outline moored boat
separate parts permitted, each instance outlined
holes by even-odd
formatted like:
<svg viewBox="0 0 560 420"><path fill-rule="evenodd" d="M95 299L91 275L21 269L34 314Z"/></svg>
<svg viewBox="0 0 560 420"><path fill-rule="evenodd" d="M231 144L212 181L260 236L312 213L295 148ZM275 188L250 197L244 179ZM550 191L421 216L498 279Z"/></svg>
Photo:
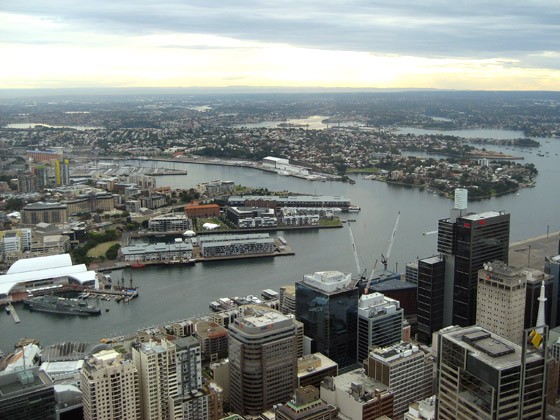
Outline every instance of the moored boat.
<svg viewBox="0 0 560 420"><path fill-rule="evenodd" d="M61 314L85 316L94 315L98 315L101 313L101 309L87 304L87 303L82 300L81 301L46 295L23 300L24 306L31 310L36 311Z"/></svg>

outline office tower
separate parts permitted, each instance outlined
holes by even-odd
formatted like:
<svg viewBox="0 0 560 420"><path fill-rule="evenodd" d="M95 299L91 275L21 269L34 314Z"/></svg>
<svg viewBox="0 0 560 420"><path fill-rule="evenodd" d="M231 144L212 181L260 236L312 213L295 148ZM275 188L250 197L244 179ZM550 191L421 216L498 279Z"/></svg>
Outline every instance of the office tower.
<svg viewBox="0 0 560 420"><path fill-rule="evenodd" d="M406 264L405 271L405 280L410 283L417 284L418 282L418 261L413 261L415 262L408 263Z"/></svg>
<svg viewBox="0 0 560 420"><path fill-rule="evenodd" d="M338 407L342 418L355 419L372 419L385 418L382 416L387 416L393 419L393 414L394 394L385 384L366 375L363 369L358 369L350 372L333 377L326 377L321 384L320 391L321 399L327 403L332 405Z"/></svg>
<svg viewBox="0 0 560 420"><path fill-rule="evenodd" d="M545 363L544 350L533 349L528 342L528 330L524 336L524 347L520 346L477 326L465 327L447 327L440 331L437 338L438 356L438 409L437 418L441 419L474 418L478 419L529 418L540 419L544 417L545 382Z"/></svg>
<svg viewBox="0 0 560 420"><path fill-rule="evenodd" d="M552 300L552 304L551 308L549 326L553 328L560 325L560 311L558 307L558 302L560 299L560 254L555 256L545 257L545 261L544 272L547 274L552 276L553 287L552 294L554 298L548 300Z"/></svg>
<svg viewBox="0 0 560 420"><path fill-rule="evenodd" d="M549 359L547 370L548 389L547 394L547 404L556 405L560 400L560 386L559 388L560 380L560 327L555 327L554 329L550 329L547 343Z"/></svg>
<svg viewBox="0 0 560 420"><path fill-rule="evenodd" d="M367 358L370 347L385 347L396 343L402 341L403 329L404 313L400 306L398 301L386 297L380 293L373 293L361 295L358 305L358 334L357 341L358 351L357 360L362 362Z"/></svg>
<svg viewBox="0 0 560 420"><path fill-rule="evenodd" d="M337 363L341 369L356 362L357 324L358 289L352 280L351 274L346 274L336 271L325 271L304 275L301 281L296 282L296 319L304 324L304 334L313 340L311 351L322 353Z"/></svg>
<svg viewBox="0 0 560 420"><path fill-rule="evenodd" d="M39 370L39 366L30 368L11 371L5 371L0 373L0 418L5 419L48 420L53 420L56 418L55 407L56 403L55 398L55 394L52 381L45 372Z"/></svg>
<svg viewBox="0 0 560 420"><path fill-rule="evenodd" d="M500 261L494 261L483 265L483 269L479 270L477 296L476 325L484 328L491 332L517 344L521 344L524 328L526 292L526 275L522 269L511 267Z"/></svg>
<svg viewBox="0 0 560 420"><path fill-rule="evenodd" d="M432 396L433 368L433 360L432 356L424 352L417 346L410 343L401 342L384 348L373 349L365 363L367 375L389 387L394 392L394 419L400 419L407 410L410 403Z"/></svg>
<svg viewBox="0 0 560 420"><path fill-rule="evenodd" d="M433 256L433 257L422 259L418 261L418 303L417 311L418 333L418 340L425 344L430 344L432 340L432 334L443 327L444 288L445 278L445 260L440 256Z"/></svg>
<svg viewBox="0 0 560 420"><path fill-rule="evenodd" d="M124 356L114 350L102 350L89 357L85 362L81 371L80 386L83 396L84 420L118 419L141 419L141 413L138 371L131 361L127 360Z"/></svg>
<svg viewBox="0 0 560 420"><path fill-rule="evenodd" d="M163 338L159 341L151 341L134 345L132 349L132 359L138 371L140 384L142 408L142 418L147 420L166 419L170 419L170 408L168 402L169 397L177 395L178 385L178 376L176 362L176 348L174 344Z"/></svg>
<svg viewBox="0 0 560 420"><path fill-rule="evenodd" d="M338 418L338 410L333 406L321 400L319 390L315 387L311 385L295 389L294 398L285 404L278 406L275 411L275 420L329 420Z"/></svg>
<svg viewBox="0 0 560 420"><path fill-rule="evenodd" d="M445 254L446 264L446 278L444 294L444 325L457 325L464 326L473 325L476 320L476 292L478 272L486 262L496 260L508 262L510 215L502 211L498 212L492 211L477 214L467 213L465 208L453 208L450 218L438 220L438 252Z"/></svg>
<svg viewBox="0 0 560 420"><path fill-rule="evenodd" d="M546 274L542 271L530 268L524 268L523 270L526 276L526 292L525 315L524 327L525 329L534 327L537 323L539 303L539 298L543 281L545 285L545 295L547 299L545 310L545 324L549 325L553 323L553 310L557 303L556 299L553 298L554 294L554 279L550 274Z"/></svg>
<svg viewBox="0 0 560 420"><path fill-rule="evenodd" d="M247 309L242 317L236 319L229 327L230 393L231 405L234 411L240 414L257 415L279 403L284 403L290 399L297 384L297 328L294 321L281 313L267 308L254 307Z"/></svg>
<svg viewBox="0 0 560 420"><path fill-rule="evenodd" d="M280 309L283 314L295 314L296 310L296 298L295 285L287 285L280 288L280 297L279 299Z"/></svg>

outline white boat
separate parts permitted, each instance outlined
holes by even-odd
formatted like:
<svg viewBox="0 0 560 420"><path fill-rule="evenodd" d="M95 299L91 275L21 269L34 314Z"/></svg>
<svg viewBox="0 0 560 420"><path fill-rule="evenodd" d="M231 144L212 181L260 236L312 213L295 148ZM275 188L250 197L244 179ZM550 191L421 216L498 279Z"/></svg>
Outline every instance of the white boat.
<svg viewBox="0 0 560 420"><path fill-rule="evenodd" d="M352 205L348 207L348 212L353 213L357 213L361 211L361 208L358 206L352 206Z"/></svg>

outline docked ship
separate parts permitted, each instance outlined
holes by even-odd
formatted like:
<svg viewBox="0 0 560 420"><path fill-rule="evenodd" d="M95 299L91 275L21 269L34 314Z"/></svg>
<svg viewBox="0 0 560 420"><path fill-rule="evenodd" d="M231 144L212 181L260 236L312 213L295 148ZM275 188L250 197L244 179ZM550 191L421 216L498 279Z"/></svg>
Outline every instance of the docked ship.
<svg viewBox="0 0 560 420"><path fill-rule="evenodd" d="M83 316L98 315L101 313L101 309L87 304L84 300L76 300L47 295L24 300L24 306L33 311L47 312L52 313Z"/></svg>

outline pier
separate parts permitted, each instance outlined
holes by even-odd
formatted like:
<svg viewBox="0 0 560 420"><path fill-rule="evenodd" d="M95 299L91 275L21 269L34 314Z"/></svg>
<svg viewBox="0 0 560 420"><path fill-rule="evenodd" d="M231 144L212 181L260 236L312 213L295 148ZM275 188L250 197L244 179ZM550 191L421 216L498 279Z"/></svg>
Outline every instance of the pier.
<svg viewBox="0 0 560 420"><path fill-rule="evenodd" d="M10 312L10 314L12 317L15 323L20 323L20 319L14 307L10 304L8 304L7 308L9 308Z"/></svg>

